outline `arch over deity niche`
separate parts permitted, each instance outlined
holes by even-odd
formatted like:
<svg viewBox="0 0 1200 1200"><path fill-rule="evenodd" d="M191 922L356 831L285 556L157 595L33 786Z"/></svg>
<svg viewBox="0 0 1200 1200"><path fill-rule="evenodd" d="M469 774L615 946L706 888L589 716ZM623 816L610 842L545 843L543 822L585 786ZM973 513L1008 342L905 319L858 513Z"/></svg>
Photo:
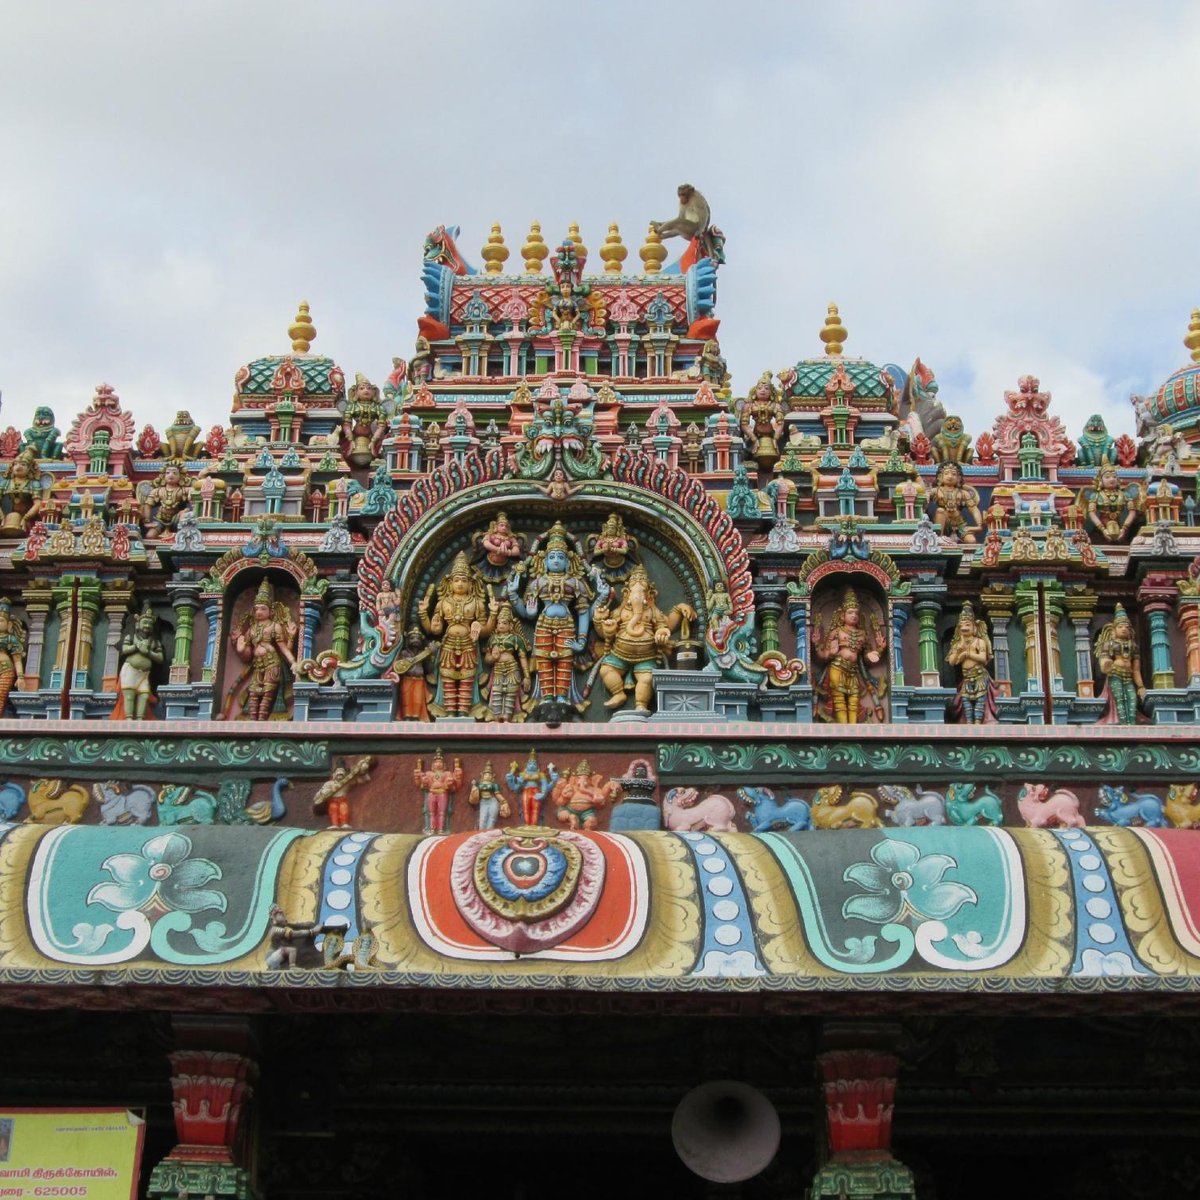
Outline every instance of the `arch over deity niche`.
<svg viewBox="0 0 1200 1200"><path fill-rule="evenodd" d="M503 452L496 450L450 462L416 482L376 528L359 567L360 626L364 650L356 660L336 667L336 677L344 682L379 677L391 667L400 644L380 622L376 599L382 591L404 615L412 612L418 580L429 571L437 546L483 526L499 511L534 515L547 526L568 512L574 525L578 515L603 518L614 511L677 556L681 586L701 602L693 603L704 626L709 588L719 589L720 614L705 631L709 655L726 677L758 682L791 683L798 664L774 661L755 662L748 654L753 641L754 606L748 553L732 520L700 482L683 471L639 453L622 450L613 457L610 474L562 487L514 478ZM390 589L393 579L404 587L398 601Z"/></svg>

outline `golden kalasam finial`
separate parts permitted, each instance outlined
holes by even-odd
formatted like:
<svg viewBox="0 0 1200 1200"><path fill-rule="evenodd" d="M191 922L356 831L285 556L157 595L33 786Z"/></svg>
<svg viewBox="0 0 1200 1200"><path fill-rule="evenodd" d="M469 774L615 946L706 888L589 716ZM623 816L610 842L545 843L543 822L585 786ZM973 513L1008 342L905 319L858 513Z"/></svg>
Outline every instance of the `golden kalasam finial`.
<svg viewBox="0 0 1200 1200"><path fill-rule="evenodd" d="M292 324L288 329L288 334L292 341L292 348L294 352L303 354L308 352L317 332L310 317L309 303L303 300L298 307L298 311Z"/></svg>
<svg viewBox="0 0 1200 1200"><path fill-rule="evenodd" d="M486 264L485 273L491 275L497 275L502 273L504 263L511 253L504 243L500 223L493 223L486 243L482 248L480 253Z"/></svg>
<svg viewBox="0 0 1200 1200"><path fill-rule="evenodd" d="M524 260L524 266L527 273L537 274L541 272L543 262L548 255L549 251L541 232L541 224L535 220L531 225L527 240L521 251Z"/></svg>
<svg viewBox="0 0 1200 1200"><path fill-rule="evenodd" d="M645 242L639 252L639 257L643 260L645 274L655 274L659 272L667 255L667 249L662 244L661 238L652 221L648 229Z"/></svg>
<svg viewBox="0 0 1200 1200"><path fill-rule="evenodd" d="M587 247L583 244L578 222L572 222L569 224L567 237L574 243L577 248L578 257L581 262L586 259L588 252Z"/></svg>
<svg viewBox="0 0 1200 1200"><path fill-rule="evenodd" d="M620 274L622 270L622 265L628 254L628 250L623 244L617 223L610 223L605 240L599 251L599 256L605 262L604 272L611 274Z"/></svg>
<svg viewBox="0 0 1200 1200"><path fill-rule="evenodd" d="M1191 361L1200 363L1200 307L1192 310L1188 331L1183 340L1185 345L1191 352Z"/></svg>
<svg viewBox="0 0 1200 1200"><path fill-rule="evenodd" d="M841 356L843 349L843 343L848 337L848 331L840 320L838 306L834 303L829 303L824 326L818 335L825 344L825 353L830 356Z"/></svg>

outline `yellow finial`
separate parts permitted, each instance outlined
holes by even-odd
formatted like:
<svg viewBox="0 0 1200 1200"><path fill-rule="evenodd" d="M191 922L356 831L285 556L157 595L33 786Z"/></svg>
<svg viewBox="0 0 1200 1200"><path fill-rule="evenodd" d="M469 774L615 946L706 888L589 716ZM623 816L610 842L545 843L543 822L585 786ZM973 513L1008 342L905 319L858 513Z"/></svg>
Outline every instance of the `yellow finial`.
<svg viewBox="0 0 1200 1200"><path fill-rule="evenodd" d="M481 256L486 264L485 273L491 275L502 274L503 264L508 259L510 252L504 243L500 223L493 223L486 243L481 250Z"/></svg>
<svg viewBox="0 0 1200 1200"><path fill-rule="evenodd" d="M541 232L541 224L535 220L531 225L527 240L521 251L526 272L533 274L539 274L542 269L542 263L548 255L549 251Z"/></svg>
<svg viewBox="0 0 1200 1200"><path fill-rule="evenodd" d="M667 255L667 251L652 221L647 232L645 243L638 253L644 264L644 270L646 274L655 274L659 272Z"/></svg>
<svg viewBox="0 0 1200 1200"><path fill-rule="evenodd" d="M620 274L622 270L622 265L628 254L628 250L623 244L617 223L611 223L605 240L599 251L599 255L605 264L604 272L612 274Z"/></svg>
<svg viewBox="0 0 1200 1200"><path fill-rule="evenodd" d="M315 338L316 330L310 317L309 303L303 300L299 305L293 324L288 329L288 334L292 341L292 348L294 352L303 354L309 351L311 343Z"/></svg>
<svg viewBox="0 0 1200 1200"><path fill-rule="evenodd" d="M841 356L844 342L848 337L848 332L840 320L838 306L833 303L829 303L824 326L818 335L825 344L825 353L830 356Z"/></svg>
<svg viewBox="0 0 1200 1200"><path fill-rule="evenodd" d="M573 222L569 224L568 233L568 237L576 246L579 259L582 260L586 259L588 252L587 248L583 244L578 222Z"/></svg>
<svg viewBox="0 0 1200 1200"><path fill-rule="evenodd" d="M1185 345L1191 352L1191 361L1200 363L1200 307L1192 310L1187 334L1183 340Z"/></svg>

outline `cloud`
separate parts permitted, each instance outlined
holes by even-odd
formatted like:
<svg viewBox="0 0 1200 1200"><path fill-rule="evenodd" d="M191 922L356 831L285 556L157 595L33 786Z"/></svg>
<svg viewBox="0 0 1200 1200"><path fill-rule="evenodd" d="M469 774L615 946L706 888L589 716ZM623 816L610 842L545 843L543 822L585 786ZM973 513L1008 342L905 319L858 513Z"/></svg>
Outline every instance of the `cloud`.
<svg viewBox="0 0 1200 1200"><path fill-rule="evenodd" d="M286 328L300 299L311 301L320 351L378 380L411 347L421 303L420 238L437 222L459 223L471 258L498 219L514 257L533 218L552 239L577 219L594 256L609 222L617 219L634 261L649 218L669 215L677 182L688 177L704 190L729 241L718 306L723 348L742 390L762 371L817 354L825 303L837 299L851 333L847 352L907 366L918 354L938 372L946 402L986 426L1020 373L1037 373L1072 432L1095 410L1132 432L1127 391L1150 391L1185 359L1179 342L1194 304L1200 245L1195 169L1200 143L1189 88L1200 53L1200 11L1181 2L1137 10L1072 1L969 8L939 0L834 15L785 4L746 8L734 21L723 4L660 5L651 21L639 6L464 5L452 24L436 9L365 2L348 11L305 5L285 23L270 5L160 6L120 2L23 7L8 15L0 60L0 222L0 378L7 422L23 426L37 403L55 404L62 425L106 378L142 423L185 406L207 427L227 417L233 373L244 360L287 349Z"/></svg>

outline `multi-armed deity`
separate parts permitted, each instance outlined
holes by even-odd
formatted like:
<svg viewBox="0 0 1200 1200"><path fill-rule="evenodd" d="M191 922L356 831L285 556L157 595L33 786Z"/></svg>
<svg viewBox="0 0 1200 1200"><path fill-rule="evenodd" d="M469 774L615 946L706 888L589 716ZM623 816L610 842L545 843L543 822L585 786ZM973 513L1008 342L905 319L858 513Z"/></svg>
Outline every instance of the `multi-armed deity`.
<svg viewBox="0 0 1200 1200"><path fill-rule="evenodd" d="M434 716L470 717L478 703L479 645L482 636L493 634L500 604L489 592L482 576L470 563L465 552L459 552L448 573L437 586L431 585L417 607L422 629L441 640L437 672L437 699L428 709Z"/></svg>
<svg viewBox="0 0 1200 1200"><path fill-rule="evenodd" d="M238 657L247 664L230 690L226 706L226 716L236 704L241 716L249 720L264 721L272 719L285 677L285 665L293 670L296 666L295 647L298 630L295 620L285 604L275 599L272 586L265 578L258 588L251 611L243 619L233 635L233 646Z"/></svg>
<svg viewBox="0 0 1200 1200"><path fill-rule="evenodd" d="M881 620L872 612L864 608L856 591L848 586L843 593L841 603L834 609L829 629L824 631L818 618L814 639L815 656L826 665L818 675L816 687L820 698L818 714L827 720L840 724L885 720L884 698L887 690L886 680L871 673L871 667L881 664L887 656L887 639Z"/></svg>

